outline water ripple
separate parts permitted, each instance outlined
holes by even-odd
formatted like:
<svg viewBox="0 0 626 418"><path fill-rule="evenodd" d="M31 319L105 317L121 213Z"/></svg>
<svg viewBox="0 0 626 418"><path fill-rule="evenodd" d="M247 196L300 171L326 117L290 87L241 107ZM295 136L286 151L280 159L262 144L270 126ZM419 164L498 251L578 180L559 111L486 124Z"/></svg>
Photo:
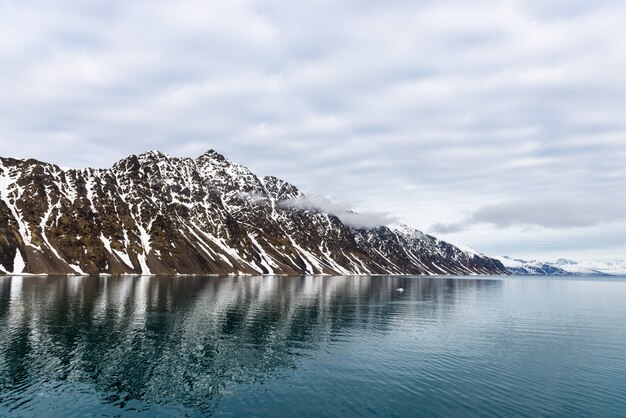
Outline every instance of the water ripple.
<svg viewBox="0 0 626 418"><path fill-rule="evenodd" d="M145 278L0 277L0 416L195 416L222 415L291 416L559 416L624 416L626 384L626 281L547 281L512 279L369 277L270 277L254 278Z"/></svg>

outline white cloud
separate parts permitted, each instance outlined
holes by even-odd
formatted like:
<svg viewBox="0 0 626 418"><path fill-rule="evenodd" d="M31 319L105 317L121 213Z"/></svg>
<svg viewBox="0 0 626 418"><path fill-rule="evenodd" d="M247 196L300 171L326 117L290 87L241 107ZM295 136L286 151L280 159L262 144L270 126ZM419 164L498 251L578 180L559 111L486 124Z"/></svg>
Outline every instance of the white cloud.
<svg viewBox="0 0 626 418"><path fill-rule="evenodd" d="M626 95L625 4L620 1L417 1L311 1L293 2L236 0L229 2L185 0L173 4L165 1L99 2L29 0L0 2L0 155L37 158L68 166L108 166L127 155L153 149L191 157L211 147L262 174L274 174L302 187L350 201L366 211L394 213L415 227L460 223L482 207L498 202L584 199L593 203L626 199L626 121ZM475 224L455 237L477 247L488 240L485 224ZM508 230L499 230L500 237L509 237L521 251L526 243Z"/></svg>
<svg viewBox="0 0 626 418"><path fill-rule="evenodd" d="M313 195L310 195L282 201L279 204L284 207L303 209L311 211L319 211L333 215L340 219L346 225L358 228L371 228L388 225L398 221L395 217L389 213L373 211L369 212L358 212L351 209L349 205L334 201L324 197Z"/></svg>

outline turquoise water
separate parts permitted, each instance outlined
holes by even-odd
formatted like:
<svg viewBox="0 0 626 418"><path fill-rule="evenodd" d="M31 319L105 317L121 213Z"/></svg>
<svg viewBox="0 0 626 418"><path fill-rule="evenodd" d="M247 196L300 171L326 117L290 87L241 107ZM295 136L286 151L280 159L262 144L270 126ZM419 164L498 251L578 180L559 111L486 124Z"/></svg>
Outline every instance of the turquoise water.
<svg viewBox="0 0 626 418"><path fill-rule="evenodd" d="M563 416L626 416L626 279L573 279L373 277L265 277L137 277L133 278L25 277L0 277L0 416L387 416Z"/></svg>

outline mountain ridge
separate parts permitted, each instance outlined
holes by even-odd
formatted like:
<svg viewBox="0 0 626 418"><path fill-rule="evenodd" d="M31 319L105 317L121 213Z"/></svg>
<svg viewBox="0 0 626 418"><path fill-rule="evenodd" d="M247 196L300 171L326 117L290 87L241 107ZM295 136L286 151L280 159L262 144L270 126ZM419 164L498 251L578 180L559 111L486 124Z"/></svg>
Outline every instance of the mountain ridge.
<svg viewBox="0 0 626 418"><path fill-rule="evenodd" d="M345 224L336 215L292 203L307 196L295 186L274 176L258 177L246 167L235 163L211 149L195 159L170 156L159 151L149 151L121 159L108 169L66 168L32 159L0 158L0 274L343 274L508 274L501 262L479 254L471 254L443 241L408 227L387 227L359 228Z"/></svg>
<svg viewBox="0 0 626 418"><path fill-rule="evenodd" d="M506 256L496 257L504 265L511 274L522 275L578 276L583 275L608 276L622 276L626 275L626 261L595 262L589 261L577 261L561 258L553 262L547 261L527 260Z"/></svg>

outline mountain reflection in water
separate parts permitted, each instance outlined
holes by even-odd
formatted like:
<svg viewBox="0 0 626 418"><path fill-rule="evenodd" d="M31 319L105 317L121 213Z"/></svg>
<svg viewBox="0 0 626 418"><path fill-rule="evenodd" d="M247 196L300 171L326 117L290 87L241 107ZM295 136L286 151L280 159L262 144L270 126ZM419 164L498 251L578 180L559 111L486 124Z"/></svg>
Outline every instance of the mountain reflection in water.
<svg viewBox="0 0 626 418"><path fill-rule="evenodd" d="M403 277L0 277L0 415L144 415L153 416L229 414L291 415L295 412L316 414L419 414L418 405L426 416L454 411L454 398L465 408L466 415L479 414L481 404L493 413L513 412L525 399L511 400L508 409L502 403L516 385L531 384L533 376L522 371L509 382L505 378L530 358L536 339L524 343L500 324L501 315L512 315L508 322L518 331L531 332L534 322L526 324L512 319L537 321L537 317L515 316L519 299L510 292L526 287L522 281ZM538 391L535 396L547 396L531 412L559 412L558 405L550 405L550 397ZM483 385L495 394L471 400L471 387ZM501 377L494 362L512 363L524 359ZM512 344L526 344L508 353L498 349L504 339ZM501 378L490 387L486 384L495 377ZM439 397L431 403L422 402L429 397ZM540 288L526 292L541 294ZM541 316L550 312L535 309ZM565 331L559 338L570 339ZM561 345L560 355L568 355Z"/></svg>

